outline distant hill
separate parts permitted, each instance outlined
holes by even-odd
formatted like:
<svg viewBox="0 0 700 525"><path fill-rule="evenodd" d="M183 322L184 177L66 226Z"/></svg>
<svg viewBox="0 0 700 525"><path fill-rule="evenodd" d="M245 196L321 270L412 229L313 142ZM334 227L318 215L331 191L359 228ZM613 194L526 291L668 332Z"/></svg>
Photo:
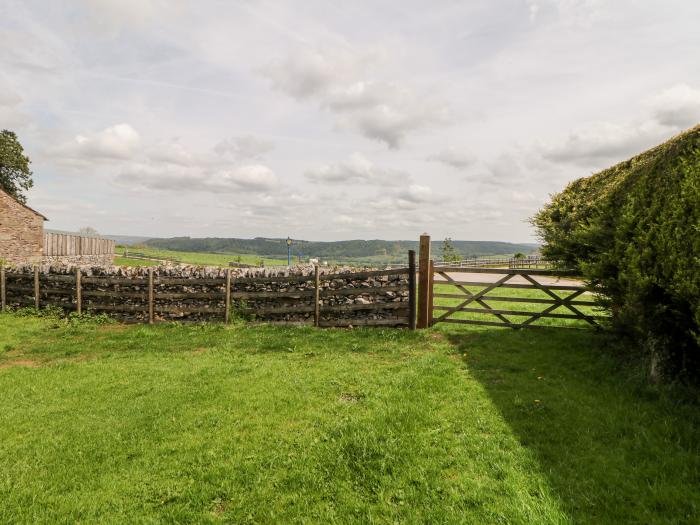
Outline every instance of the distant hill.
<svg viewBox="0 0 700 525"><path fill-rule="evenodd" d="M127 235L104 235L103 237L113 240L119 245L129 245L144 244L152 238L150 237Z"/></svg>
<svg viewBox="0 0 700 525"><path fill-rule="evenodd" d="M177 237L171 238L151 239L143 243L150 247L187 252L229 253L236 254L252 254L269 257L286 257L287 248L285 239L258 238L250 239L226 238L202 238ZM292 249L294 256L299 255L332 259L376 257L384 259L403 258L409 249L418 250L418 241L354 240L344 241L318 242L295 240ZM530 243L512 243L492 241L452 241L452 244L458 253L465 258L490 255L507 255L521 252L528 255L537 250L539 245ZM431 249L438 259L440 255L443 241L433 241Z"/></svg>

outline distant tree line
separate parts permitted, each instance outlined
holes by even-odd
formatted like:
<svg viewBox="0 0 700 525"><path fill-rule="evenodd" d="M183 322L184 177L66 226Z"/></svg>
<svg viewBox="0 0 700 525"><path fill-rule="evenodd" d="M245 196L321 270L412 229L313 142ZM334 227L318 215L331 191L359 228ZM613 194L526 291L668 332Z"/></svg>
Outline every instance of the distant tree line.
<svg viewBox="0 0 700 525"><path fill-rule="evenodd" d="M164 239L151 239L145 243L150 247L189 252L231 253L254 254L267 257L286 258L287 248L285 239L256 238L252 239L228 238L200 238L177 237ZM300 250L305 255L327 258L350 258L384 256L404 259L409 249L418 250L418 241L355 240L326 242L297 241L293 245L293 253L297 254ZM449 245L459 256L506 255L518 252L531 253L539 247L534 244L519 244L485 241L453 241L449 238ZM437 241L431 246L435 258L441 257L444 243Z"/></svg>

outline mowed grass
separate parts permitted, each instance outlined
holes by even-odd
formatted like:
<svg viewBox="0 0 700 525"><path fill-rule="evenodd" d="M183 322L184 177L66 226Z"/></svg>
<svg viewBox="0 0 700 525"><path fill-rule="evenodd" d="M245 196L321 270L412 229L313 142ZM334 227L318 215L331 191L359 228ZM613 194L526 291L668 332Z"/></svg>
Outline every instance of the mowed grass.
<svg viewBox="0 0 700 525"><path fill-rule="evenodd" d="M262 260L265 265L287 265L287 260L271 258L248 254L233 254L186 252L160 249L148 247L135 247L128 249L129 254L140 254L157 259L173 259L181 263L186 264L208 266L228 266L230 262L240 262L246 264L256 265ZM116 252L118 256L115 260L115 265L117 260L130 263L123 265L144 266L149 266L148 261L123 257L125 251L124 247L117 247Z"/></svg>
<svg viewBox="0 0 700 525"><path fill-rule="evenodd" d="M236 325L102 325L0 313L0 522L5 523L600 523L697 523L700 519L700 419L696 405L676 403L628 374L612 356L605 337L590 331L562 330L445 329L410 332L402 330L327 330Z"/></svg>
<svg viewBox="0 0 700 525"><path fill-rule="evenodd" d="M149 267L158 266L160 263L156 261L141 259L137 259L120 256L114 256L114 265L118 266L135 267L141 267L139 266Z"/></svg>

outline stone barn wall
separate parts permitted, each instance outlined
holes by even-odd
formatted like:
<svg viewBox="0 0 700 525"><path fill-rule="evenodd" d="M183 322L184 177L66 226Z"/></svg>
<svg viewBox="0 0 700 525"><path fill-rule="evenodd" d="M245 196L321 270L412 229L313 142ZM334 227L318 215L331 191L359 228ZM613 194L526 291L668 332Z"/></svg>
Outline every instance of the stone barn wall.
<svg viewBox="0 0 700 525"><path fill-rule="evenodd" d="M12 264L23 264L40 262L43 254L44 234L43 224L46 219L40 214L20 203L4 191L0 190L0 258Z"/></svg>

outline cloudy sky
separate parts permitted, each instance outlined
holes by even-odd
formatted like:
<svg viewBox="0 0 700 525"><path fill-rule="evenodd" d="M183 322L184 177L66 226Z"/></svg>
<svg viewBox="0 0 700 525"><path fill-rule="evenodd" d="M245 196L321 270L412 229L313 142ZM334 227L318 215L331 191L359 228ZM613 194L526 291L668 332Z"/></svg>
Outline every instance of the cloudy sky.
<svg viewBox="0 0 700 525"><path fill-rule="evenodd" d="M517 0L298 2L235 1L115 0L56 1L0 0L0 127L15 130L33 162L35 185L28 202L50 218L49 228L71 230L90 225L103 233L157 236L273 236L323 240L361 238L414 239L425 230L437 238L519 241L535 239L526 219L567 182L623 160L700 121L700 3L696 0Z"/></svg>

